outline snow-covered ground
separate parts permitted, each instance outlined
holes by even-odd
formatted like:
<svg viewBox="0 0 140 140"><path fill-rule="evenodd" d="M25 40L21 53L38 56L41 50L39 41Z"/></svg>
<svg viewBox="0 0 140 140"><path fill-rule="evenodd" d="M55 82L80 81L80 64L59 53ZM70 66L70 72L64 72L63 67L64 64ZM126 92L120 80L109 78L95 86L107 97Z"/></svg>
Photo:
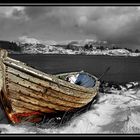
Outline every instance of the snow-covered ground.
<svg viewBox="0 0 140 140"><path fill-rule="evenodd" d="M139 134L140 132L140 82L130 82L130 83L123 85L115 86L117 85L111 85L111 86L107 83L103 84L102 89L99 93L99 96L97 102L93 103L90 109L78 115L78 114L72 117L71 120L62 126L58 127L54 127L48 126L49 122L46 123L41 126L21 125L13 126L7 123L4 119L5 118L1 118L0 129L1 134ZM3 116L2 112L1 111L1 116Z"/></svg>
<svg viewBox="0 0 140 140"><path fill-rule="evenodd" d="M78 40L72 41L56 42L53 40L49 40L45 41L37 40L37 39L25 36L21 36L23 37L18 37L20 38L16 41L15 41L22 49L23 47L22 53L31 54L35 54L39 53L46 54L70 54L77 55L75 54L93 55L102 55L119 56L140 56L140 53L137 53L131 52L126 49L108 49L102 50L98 48L94 47L93 48L94 44L96 46L104 46L108 47L110 44L107 43L107 41L100 41L85 39L87 40ZM76 48L78 49L66 48L62 47L62 46L70 44ZM90 49L85 49L84 46L87 45L93 45L92 48L92 50Z"/></svg>
<svg viewBox="0 0 140 140"><path fill-rule="evenodd" d="M88 51L82 50L82 49L77 51L77 50L64 49L64 48L59 47L59 48L54 46L48 45L43 46L45 47L38 47L38 45L34 44L31 46L30 44L30 46L25 48L23 52L23 53L30 54L35 54L39 53L46 54L71 54L75 55L79 54L90 55L103 55L118 56L140 56L140 53L132 53L127 50L123 49L115 49L105 50L95 49L91 51L86 50Z"/></svg>

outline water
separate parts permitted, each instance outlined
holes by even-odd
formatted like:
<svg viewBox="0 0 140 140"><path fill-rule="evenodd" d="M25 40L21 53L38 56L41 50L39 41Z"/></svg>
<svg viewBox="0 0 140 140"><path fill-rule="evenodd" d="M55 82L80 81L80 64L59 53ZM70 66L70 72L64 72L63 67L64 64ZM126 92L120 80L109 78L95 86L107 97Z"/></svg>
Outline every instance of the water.
<svg viewBox="0 0 140 140"><path fill-rule="evenodd" d="M29 54L15 55L16 54L12 55L9 55L13 58L24 62L38 69L47 73L55 74L58 73L73 71L78 71L83 70L95 75L95 76L99 77L109 66L110 68L110 69L106 75L101 79L107 81L121 82L119 83L123 82L140 81L140 57L127 57L113 56L115 57L109 56L95 56L75 55L49 55L37 54L33 55Z"/></svg>
<svg viewBox="0 0 140 140"><path fill-rule="evenodd" d="M97 102L93 103L90 109L82 113L73 115L70 121L63 125L60 125L60 127L56 127L53 125L54 121L54 118L45 123L41 125L22 124L14 126L8 123L1 109L0 114L1 117L0 122L0 131L2 135L11 134L34 134L32 135L40 134L47 135L66 134L74 135L75 134L87 134L91 135L110 134L140 134L140 117L139 119L140 111L139 107L140 105L140 83L137 85L127 82L134 81L140 81L140 66L139 61L140 63L140 57L122 57L100 56L84 56L78 55L74 56L68 55L44 55L41 54L37 55L11 55L11 57L22 61L27 63L32 66L45 72L55 74L55 73L71 71L84 70L99 77L103 73L108 66L112 66L110 70L102 80L119 82L120 83L125 82L129 83L124 86L119 83L119 88L115 88L115 86L107 86L103 85L104 90L99 92ZM59 124L62 122L60 120Z"/></svg>

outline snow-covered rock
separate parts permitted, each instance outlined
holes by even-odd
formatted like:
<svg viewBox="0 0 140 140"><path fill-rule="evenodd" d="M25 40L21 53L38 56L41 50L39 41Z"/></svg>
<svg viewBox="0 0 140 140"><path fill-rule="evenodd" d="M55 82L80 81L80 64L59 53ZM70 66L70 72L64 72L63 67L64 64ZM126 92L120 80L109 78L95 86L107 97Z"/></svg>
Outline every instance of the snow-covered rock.
<svg viewBox="0 0 140 140"><path fill-rule="evenodd" d="M125 49L113 49L111 50L107 50L106 54L107 53L109 55L123 55L127 56L131 53L127 50Z"/></svg>

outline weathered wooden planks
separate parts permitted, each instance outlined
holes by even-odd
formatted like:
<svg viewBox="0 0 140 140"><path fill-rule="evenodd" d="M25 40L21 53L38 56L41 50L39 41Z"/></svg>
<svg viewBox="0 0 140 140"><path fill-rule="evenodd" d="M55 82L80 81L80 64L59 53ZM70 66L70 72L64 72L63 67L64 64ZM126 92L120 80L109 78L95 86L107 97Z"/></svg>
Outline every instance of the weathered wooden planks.
<svg viewBox="0 0 140 140"><path fill-rule="evenodd" d="M69 111L78 108L80 108L86 105L97 95L99 88L100 81L96 81L96 85L92 88L86 88L78 85L72 84L68 82L58 78L57 76L44 73L31 67L26 65L25 63L12 59L8 57L6 52L0 50L0 90L1 90L3 94L0 94L0 98L3 103L4 108L7 115L12 122L16 122L9 116L15 115L19 113L37 112L44 113L54 113L62 111ZM96 80L97 80L97 78L93 76Z"/></svg>

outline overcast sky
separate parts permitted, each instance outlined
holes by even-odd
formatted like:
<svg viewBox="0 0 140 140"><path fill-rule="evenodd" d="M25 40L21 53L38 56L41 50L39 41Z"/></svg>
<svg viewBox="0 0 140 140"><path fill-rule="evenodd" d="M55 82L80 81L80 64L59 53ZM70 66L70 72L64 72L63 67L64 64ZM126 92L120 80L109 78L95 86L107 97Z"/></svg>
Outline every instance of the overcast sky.
<svg viewBox="0 0 140 140"><path fill-rule="evenodd" d="M16 40L22 36L27 36L42 40L53 40L57 41L70 40L77 40L92 39L105 40L112 43L116 43L120 44L124 47L127 47L132 49L136 49L136 48L140 49L140 6L0 6L0 40Z"/></svg>

